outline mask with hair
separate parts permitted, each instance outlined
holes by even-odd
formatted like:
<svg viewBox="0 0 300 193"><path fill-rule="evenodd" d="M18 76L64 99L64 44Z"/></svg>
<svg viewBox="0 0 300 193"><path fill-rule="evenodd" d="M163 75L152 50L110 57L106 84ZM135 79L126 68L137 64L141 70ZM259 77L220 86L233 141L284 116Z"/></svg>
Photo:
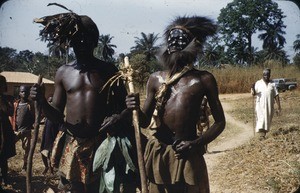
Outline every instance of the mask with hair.
<svg viewBox="0 0 300 193"><path fill-rule="evenodd" d="M165 40L165 46L161 50L158 57L163 66L170 70L172 75L185 66L189 64L193 64L196 60L198 55L202 50L203 44L208 36L212 36L216 33L217 27L211 20L205 17L201 17L197 16L188 17L184 16L185 17L177 17L166 29L164 34Z"/></svg>

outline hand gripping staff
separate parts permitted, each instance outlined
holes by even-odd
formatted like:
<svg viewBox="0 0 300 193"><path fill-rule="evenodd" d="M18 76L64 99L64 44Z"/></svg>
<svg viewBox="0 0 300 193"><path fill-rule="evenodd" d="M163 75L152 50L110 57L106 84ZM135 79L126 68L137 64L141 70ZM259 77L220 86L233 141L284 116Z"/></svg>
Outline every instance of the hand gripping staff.
<svg viewBox="0 0 300 193"><path fill-rule="evenodd" d="M27 193L31 193L32 192L31 189L32 169L32 164L33 156L35 149L38 137L40 123L41 117L41 107L38 101L34 101L35 113L35 114L34 133L28 156L27 168L26 175L26 187ZM37 84L41 85L43 76L39 75Z"/></svg>
<svg viewBox="0 0 300 193"><path fill-rule="evenodd" d="M141 141L141 137L139 123L139 117L138 112L137 110L133 110L133 124L135 131L135 137L137 149L138 162L139 172L140 170L141 186L141 192L144 193L148 193L147 182L146 174L145 170L145 166L143 156ZM128 85L130 94L131 93L135 93L134 88L132 76L133 69L130 66L128 57L126 56L124 59L124 66L127 71L126 78Z"/></svg>

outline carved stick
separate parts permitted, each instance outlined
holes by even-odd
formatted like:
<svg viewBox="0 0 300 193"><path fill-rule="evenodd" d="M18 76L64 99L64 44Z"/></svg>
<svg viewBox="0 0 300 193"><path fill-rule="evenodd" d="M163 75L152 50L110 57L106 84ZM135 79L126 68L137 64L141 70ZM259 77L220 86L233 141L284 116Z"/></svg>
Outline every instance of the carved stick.
<svg viewBox="0 0 300 193"><path fill-rule="evenodd" d="M137 110L133 110L133 124L135 131L135 136L137 149L138 163L141 181L141 192L144 193L148 193L147 183L147 179L145 170L145 166L142 149L141 138L139 123L139 117L138 112ZM130 74L132 70L131 66L130 66L128 57L126 56L124 59L124 65L129 71L127 78L129 90L130 93L134 93L134 87L132 77Z"/></svg>
<svg viewBox="0 0 300 193"><path fill-rule="evenodd" d="M28 156L27 160L28 160L27 164L26 179L26 185L27 193L31 193L32 192L31 189L32 169L32 164L33 156L35 149L38 137L40 123L41 115L41 108L40 104L36 101L34 102L35 112L35 118L34 129L34 133ZM39 75L37 84L41 85L43 76Z"/></svg>

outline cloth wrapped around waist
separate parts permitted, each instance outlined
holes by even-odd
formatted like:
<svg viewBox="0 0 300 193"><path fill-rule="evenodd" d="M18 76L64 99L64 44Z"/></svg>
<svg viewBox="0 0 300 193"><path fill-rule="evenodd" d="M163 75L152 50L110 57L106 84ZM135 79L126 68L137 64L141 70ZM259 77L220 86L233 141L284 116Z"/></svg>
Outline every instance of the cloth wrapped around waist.
<svg viewBox="0 0 300 193"><path fill-rule="evenodd" d="M66 121L63 125L64 130L67 131L68 134L75 137L82 138L92 138L98 135L99 135L99 128L92 128L90 125L83 123L78 124L74 125L67 122Z"/></svg>
<svg viewBox="0 0 300 193"><path fill-rule="evenodd" d="M156 184L174 184L178 182L184 182L190 185L199 185L203 179L207 179L207 170L205 162L203 155L205 151L204 147L200 146L201 147L191 149L189 153L185 159L177 159L175 156L175 152L172 147L172 140L163 140L168 142L166 143L162 142L161 139L156 138L156 136L162 137L160 132L159 135L154 136L150 138L147 144L144 155L145 159L145 163L146 171L148 177L150 181ZM169 138L172 139L172 137Z"/></svg>
<svg viewBox="0 0 300 193"><path fill-rule="evenodd" d="M67 179L71 181L77 181L86 184L93 182L97 178L97 174L93 174L92 169L92 162L94 153L99 145L101 141L99 135L92 138L80 138L72 136L68 134L64 131L59 131L55 140L53 146L51 161L52 166L59 168L59 174Z"/></svg>
<svg viewBox="0 0 300 193"><path fill-rule="evenodd" d="M171 145L176 141L188 141L195 140L197 137L197 135L191 136L187 138L183 138L176 136L176 134L169 129L157 128L159 129L154 129L157 131L152 135L161 142L167 145Z"/></svg>

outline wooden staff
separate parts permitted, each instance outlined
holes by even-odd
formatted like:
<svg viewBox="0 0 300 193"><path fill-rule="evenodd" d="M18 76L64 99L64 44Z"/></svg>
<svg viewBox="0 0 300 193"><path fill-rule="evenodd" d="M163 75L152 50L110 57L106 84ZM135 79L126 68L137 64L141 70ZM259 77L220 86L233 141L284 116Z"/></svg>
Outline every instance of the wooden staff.
<svg viewBox="0 0 300 193"><path fill-rule="evenodd" d="M137 149L138 163L141 181L141 192L144 193L148 193L147 183L147 179L145 170L145 166L144 162L142 149L141 138L139 123L139 117L138 112L137 110L133 110L133 124L135 131L135 137ZM129 72L127 78L129 90L130 93L135 93L134 88L132 76L130 74L132 71L132 69L129 63L129 60L127 56L124 59L124 63L125 69L126 67Z"/></svg>
<svg viewBox="0 0 300 193"><path fill-rule="evenodd" d="M251 88L252 99L253 115L253 135L255 138L255 134L256 120L256 108L255 110L256 105L255 107L256 102L256 98L255 87L255 83L254 83Z"/></svg>
<svg viewBox="0 0 300 193"><path fill-rule="evenodd" d="M254 95L252 99L253 107L253 135L255 138L255 134L256 122L256 114L255 103L255 99L256 99Z"/></svg>
<svg viewBox="0 0 300 193"><path fill-rule="evenodd" d="M31 193L31 188L32 170L32 164L33 156L35 149L38 137L40 121L41 117L41 108L40 104L36 101L34 103L35 111L35 115L34 132L33 139L31 144L27 160L28 160L27 165L26 177L26 181L27 193ZM41 85L42 81L42 77L43 76L39 75L37 84Z"/></svg>

